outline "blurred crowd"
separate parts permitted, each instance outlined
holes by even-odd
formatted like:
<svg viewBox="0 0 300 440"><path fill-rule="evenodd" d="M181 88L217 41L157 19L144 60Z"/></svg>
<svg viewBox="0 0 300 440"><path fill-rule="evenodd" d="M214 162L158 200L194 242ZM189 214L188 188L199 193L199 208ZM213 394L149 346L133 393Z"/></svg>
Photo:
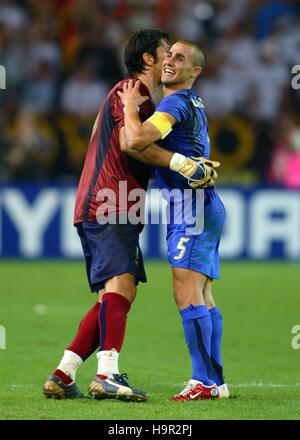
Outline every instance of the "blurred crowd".
<svg viewBox="0 0 300 440"><path fill-rule="evenodd" d="M221 182L238 182L244 185L266 183L300 188L300 89L292 87L292 67L300 64L300 2L293 0L55 0L0 0L0 64L6 68L6 90L0 90L0 181L13 180L40 180L77 178L80 173L93 123L100 105L110 88L126 74L123 63L123 48L132 33L141 28L159 27L168 31L173 41L180 38L195 41L207 54L207 66L195 87L202 97L207 110L212 144L212 155L223 163Z"/></svg>

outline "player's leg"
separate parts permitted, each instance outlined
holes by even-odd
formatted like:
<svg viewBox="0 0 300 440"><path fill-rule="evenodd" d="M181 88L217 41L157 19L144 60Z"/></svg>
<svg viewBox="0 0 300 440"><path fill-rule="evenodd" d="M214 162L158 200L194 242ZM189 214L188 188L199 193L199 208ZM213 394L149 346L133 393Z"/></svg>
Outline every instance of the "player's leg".
<svg viewBox="0 0 300 440"><path fill-rule="evenodd" d="M80 365L96 350L99 345L100 336L99 331L99 314L101 302L101 295L104 291L104 289L100 292L99 299L89 311L85 315L82 319L74 339L66 349L59 364L54 372L48 378L43 388L43 394L47 397L60 399L78 397L83 397L75 384L76 372ZM88 278L90 281L90 271L92 260L92 253L83 229L80 224L77 229L81 242L85 258Z"/></svg>
<svg viewBox="0 0 300 440"><path fill-rule="evenodd" d="M102 297L102 301L100 313L100 346L97 354L98 364L97 374L89 386L89 394L96 399L116 398L124 400L141 401L147 400L147 393L130 386L127 381L127 375L119 373L118 359L123 343L125 334L127 315L134 300L136 295L136 279L131 273L123 273L108 280L105 284L105 292Z"/></svg>
<svg viewBox="0 0 300 440"><path fill-rule="evenodd" d="M105 234L99 243L99 234L95 235L94 249L93 278L94 286L104 286L105 290L103 296L99 316L100 331L99 350L97 354L98 364L97 374L89 386L89 394L97 399L114 398L123 398L127 400L146 400L147 394L129 386L124 376L119 374L118 359L123 343L126 329L127 315L136 295L136 286L139 281L146 281L142 256L138 242L140 226L127 224L128 225L108 225L105 230Z"/></svg>
<svg viewBox="0 0 300 440"><path fill-rule="evenodd" d="M201 287L202 296L197 308L192 306L181 311L183 323L191 332L191 336L186 336L187 343L190 352L194 349L195 357L191 354L193 369L193 379L189 382L187 386L174 400L196 400L199 398L207 398L218 397L218 390L213 378L212 371L211 350L212 328L212 321L211 314L205 304L203 293L207 279L212 279L219 278L219 262L218 249L221 235L225 219L225 210L223 205L218 196L213 189L205 190L204 207L204 215L203 230L198 232L193 235L187 234L186 224L180 224L179 227L174 224L168 229L168 256L170 264L174 268L183 268L188 269L188 273L197 273L193 277L197 280L202 280ZM195 394L195 390L198 385L195 385L194 378L205 385L211 386L212 390L206 394L201 395L201 392ZM199 292L199 281L195 283L194 279L187 276L185 280L181 283L183 285L193 281ZM185 330L185 335L189 332Z"/></svg>
<svg viewBox="0 0 300 440"><path fill-rule="evenodd" d="M88 311L81 321L76 335L72 342L66 349L59 364L54 372L48 378L43 388L43 392L46 397L58 399L73 398L82 396L75 383L77 370L84 361L95 351L99 344L99 323L98 319L100 307L100 303L98 300L95 305Z"/></svg>
<svg viewBox="0 0 300 440"><path fill-rule="evenodd" d="M64 355L54 374L56 374L62 379L65 384L67 384L75 380L76 370L97 348L99 344L99 322L98 318L101 304L98 300L94 305L85 315L80 322L76 335L70 344L65 350ZM63 372L62 377L60 372Z"/></svg>
<svg viewBox="0 0 300 440"><path fill-rule="evenodd" d="M201 306L199 305L205 306L205 303L203 295L203 290L206 283L207 279L206 275L197 272L189 269L177 267L172 267L173 281L173 293L176 304L179 310L183 310L191 304Z"/></svg>
<svg viewBox="0 0 300 440"><path fill-rule="evenodd" d="M211 347L212 325L210 314L204 300L203 291L207 280L207 276L201 273L189 269L173 267L173 276L174 296L182 321L185 337L191 360L192 366L192 378L188 383L186 388L179 394L174 396L171 400L197 400L200 398L212 398L217 397L218 391L212 378Z"/></svg>
<svg viewBox="0 0 300 440"><path fill-rule="evenodd" d="M219 398L225 398L229 397L229 391L227 386L225 383L223 373L223 366L221 353L222 339L223 328L221 312L215 304L212 292L212 286L213 280L207 278L204 288L204 299L209 311L211 315L212 323L211 355L213 370L213 377L218 387L219 393Z"/></svg>
<svg viewBox="0 0 300 440"><path fill-rule="evenodd" d="M117 275L106 281L104 292L102 296L102 305L99 314L99 322L100 326L98 347L100 352L97 353L98 365L97 375L102 376L110 377L114 374L119 374L118 359L123 343L124 339L127 319L127 315L134 300L136 295L136 279L131 273L125 273Z"/></svg>

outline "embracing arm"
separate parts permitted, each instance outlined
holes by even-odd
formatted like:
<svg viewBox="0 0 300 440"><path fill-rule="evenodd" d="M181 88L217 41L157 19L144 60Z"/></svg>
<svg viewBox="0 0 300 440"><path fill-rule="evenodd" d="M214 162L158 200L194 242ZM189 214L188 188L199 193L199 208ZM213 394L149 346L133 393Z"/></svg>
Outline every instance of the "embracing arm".
<svg viewBox="0 0 300 440"><path fill-rule="evenodd" d="M174 153L167 150L155 144L152 144L146 148L139 150L134 149L129 147L126 138L125 129L126 128L122 127L119 134L120 147L122 151L133 158L150 165L168 168L170 165L171 160L174 155Z"/></svg>
<svg viewBox="0 0 300 440"><path fill-rule="evenodd" d="M125 129L128 146L132 149L139 151L152 144L156 141L165 137L172 129L172 127L177 121L171 114L162 112L156 112L149 118L145 122L141 122L138 113L138 103L140 104L150 98L148 96L142 97L139 93L140 81L136 81L134 85L132 80L124 84L123 92L117 92L124 105L124 113Z"/></svg>
<svg viewBox="0 0 300 440"><path fill-rule="evenodd" d="M138 80L133 86L133 81L129 80L123 87L123 92L119 91L117 92L124 106L124 116L125 128L123 127L122 141L120 137L121 149L140 161L163 167L169 167L172 171L177 172L186 178L190 186L194 188L212 186L217 176L212 163L208 163L202 158L195 158L193 160L179 153L172 153L158 146L153 144L156 140L162 139L168 135L177 121L171 114L163 112L156 112L144 122L140 121L138 113L138 105L150 98L141 96L139 92L140 83ZM137 155L133 151L139 153Z"/></svg>
<svg viewBox="0 0 300 440"><path fill-rule="evenodd" d="M179 153L174 153L163 148L155 144L152 144L142 150L136 150L129 147L126 138L125 128L123 126L119 133L119 141L121 150L135 159L153 166L169 168L173 171L178 172L186 178L187 178L190 186L194 188L204 188L213 186L217 176L217 174L214 168L219 166L219 162L213 162L199 157L192 160ZM203 166L203 168L198 169L200 162Z"/></svg>

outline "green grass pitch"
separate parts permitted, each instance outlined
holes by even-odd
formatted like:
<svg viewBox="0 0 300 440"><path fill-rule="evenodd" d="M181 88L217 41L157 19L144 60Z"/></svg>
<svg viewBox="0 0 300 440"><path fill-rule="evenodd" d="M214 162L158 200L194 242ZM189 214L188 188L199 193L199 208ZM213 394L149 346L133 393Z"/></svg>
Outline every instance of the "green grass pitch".
<svg viewBox="0 0 300 440"><path fill-rule="evenodd" d="M0 419L104 419L135 420L158 419L162 420L215 419L299 419L300 367L300 351L292 348L292 326L300 324L299 303L300 270L299 264L275 263L222 263L222 280L215 283L214 291L217 302L223 313L224 329L223 355L226 381L234 398L221 401L173 402L166 401L170 396L181 390L183 382L190 378L190 364L179 317L172 298L171 273L166 262L146 262L149 283L140 286L137 298L129 315L126 337L120 357L120 370L129 374L130 383L149 392L150 398L147 403L127 403L111 400L102 402L90 399L63 401L45 399L40 391L46 378L56 367L64 349L73 336L80 319L96 299L88 291L83 262L11 262L7 261L0 264L0 324L6 328L6 349L0 349ZM94 354L78 371L77 382L83 392L87 393L87 387L96 370L96 358Z"/></svg>

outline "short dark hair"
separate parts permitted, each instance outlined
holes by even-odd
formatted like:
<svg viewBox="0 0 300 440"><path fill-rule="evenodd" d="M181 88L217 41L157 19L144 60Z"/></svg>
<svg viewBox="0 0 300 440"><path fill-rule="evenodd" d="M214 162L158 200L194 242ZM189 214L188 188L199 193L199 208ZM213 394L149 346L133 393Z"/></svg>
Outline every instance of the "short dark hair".
<svg viewBox="0 0 300 440"><path fill-rule="evenodd" d="M190 41L186 40L180 40L176 42L178 42L191 47L194 49L193 60L193 66L199 66L203 69L204 69L206 62L206 54L194 43Z"/></svg>
<svg viewBox="0 0 300 440"><path fill-rule="evenodd" d="M142 73L146 70L146 64L143 59L143 54L148 53L153 56L156 61L156 50L160 45L162 40L169 42L169 38L168 34L164 31L159 29L147 29L138 31L132 35L125 48L124 59L126 67L127 67L128 75L131 76Z"/></svg>

